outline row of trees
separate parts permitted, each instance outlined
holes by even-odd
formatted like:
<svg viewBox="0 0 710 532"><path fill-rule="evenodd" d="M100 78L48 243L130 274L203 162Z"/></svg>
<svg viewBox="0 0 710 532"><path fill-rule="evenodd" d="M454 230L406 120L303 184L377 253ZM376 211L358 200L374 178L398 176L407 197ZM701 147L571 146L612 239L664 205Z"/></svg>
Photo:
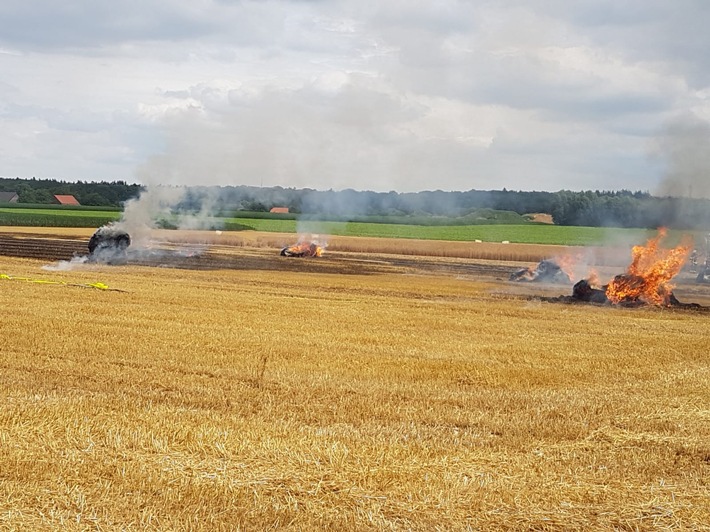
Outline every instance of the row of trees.
<svg viewBox="0 0 710 532"><path fill-rule="evenodd" d="M67 194L72 195L83 205L120 207L126 200L136 197L142 189L141 185L127 183L123 181L105 182L67 182L50 179L46 180L13 178L0 178L0 191L13 192L18 193L19 203L34 204L51 204L55 202L54 194Z"/></svg>
<svg viewBox="0 0 710 532"><path fill-rule="evenodd" d="M566 191L550 192L528 191L483 191L473 190L461 192L427 191L415 193L380 193L354 190L326 191L246 187L220 187L214 203L222 209L267 210L274 206L286 206L292 212L346 219L356 216L435 216L459 217L465 216L473 211L484 208L515 212L521 215L531 213L550 213L557 225L656 228L662 226L673 228L710 230L710 200L666 197L655 197L646 192L624 190L618 191ZM213 196L216 190L195 188L183 207L196 208L207 197Z"/></svg>
<svg viewBox="0 0 710 532"><path fill-rule="evenodd" d="M557 193L549 211L556 223L562 225L654 228L662 226L679 229L693 229L710 230L710 200L668 197L654 197L647 194L638 195L562 191Z"/></svg>
<svg viewBox="0 0 710 532"><path fill-rule="evenodd" d="M211 210L226 213L230 211L267 211L274 207L288 207L290 212L313 216L321 215L341 219L366 216L435 216L460 217L482 208L510 211L522 214L543 212L551 214L555 223L566 225L655 228L661 226L674 228L710 230L710 200L666 197L655 197L646 192L618 191L562 191L554 192L501 190L497 191L427 191L412 193L357 191L350 189L340 191L285 188L280 187L215 186L213 187L188 187L178 208L185 210L201 210L208 204ZM121 207L124 202L139 195L143 187L122 181L108 182L68 182L49 180L0 178L0 191L17 191L20 203L53 203L53 194L72 194L84 205Z"/></svg>

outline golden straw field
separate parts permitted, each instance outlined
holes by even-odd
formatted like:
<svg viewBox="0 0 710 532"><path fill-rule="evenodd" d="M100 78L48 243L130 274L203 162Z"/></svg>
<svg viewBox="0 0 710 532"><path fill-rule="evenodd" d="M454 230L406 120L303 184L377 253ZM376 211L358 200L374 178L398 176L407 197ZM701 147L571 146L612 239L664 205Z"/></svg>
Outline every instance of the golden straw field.
<svg viewBox="0 0 710 532"><path fill-rule="evenodd" d="M549 303L528 296L529 289L492 275L452 273L443 257L441 271L389 266L362 270L345 251L318 259L286 259L276 251L235 246L234 260L251 255L292 269L190 269L134 265L82 265L69 271L43 271L47 261L0 256L0 274L69 283L65 285L0 279L0 369L0 530L710 530L710 313L683 309L625 308ZM708 303L710 287L689 288L682 300ZM121 291L72 286L99 281ZM314 269L317 260L338 262L332 271ZM545 289L552 295L569 293L567 285Z"/></svg>

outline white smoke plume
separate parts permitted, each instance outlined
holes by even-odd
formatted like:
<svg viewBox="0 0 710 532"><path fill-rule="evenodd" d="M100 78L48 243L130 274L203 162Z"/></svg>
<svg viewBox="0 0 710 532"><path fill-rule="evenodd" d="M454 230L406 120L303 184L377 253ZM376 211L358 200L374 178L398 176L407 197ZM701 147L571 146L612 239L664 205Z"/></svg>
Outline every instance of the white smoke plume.
<svg viewBox="0 0 710 532"><path fill-rule="evenodd" d="M90 255L76 256L71 259L44 266L45 270L60 271L68 271L89 264L122 264L128 259L146 260L157 260L164 257L175 259L203 254L205 245L192 244L186 245L177 250L169 251L161 248L160 243L154 239L153 231L162 226L170 226L179 229L201 229L212 228L222 222L213 217L216 191L208 191L197 198L193 198L192 209L188 212L179 210L190 192L190 188L183 186L152 186L146 188L139 196L126 202L124 206L124 211L120 220L97 229L96 235L103 231L108 232L127 233L130 239L130 245L126 248L116 248L112 246L98 246Z"/></svg>
<svg viewBox="0 0 710 532"><path fill-rule="evenodd" d="M157 227L157 222L161 219L170 218L173 209L184 197L185 189L181 187L172 187L158 186L156 187L149 187L136 198L125 202L123 215L117 226L131 235L132 245L140 247L148 242L151 236L151 230Z"/></svg>
<svg viewBox="0 0 710 532"><path fill-rule="evenodd" d="M656 139L653 149L653 154L661 158L667 163L667 169L658 189L658 195L691 198L710 198L710 122L692 113L686 113L669 122L660 137Z"/></svg>
<svg viewBox="0 0 710 532"><path fill-rule="evenodd" d="M123 215L116 226L130 234L133 247L145 247L150 241L152 230L161 227L173 227L177 229L214 229L221 226L223 222L216 216L219 188L202 189L199 194L195 194L192 188L185 186L167 186L157 185L147 187L138 197L125 203ZM189 198L190 202L189 208L183 205Z"/></svg>
<svg viewBox="0 0 710 532"><path fill-rule="evenodd" d="M57 262L53 264L41 266L43 270L52 271L70 271L88 262L88 256L76 256L69 260L62 260Z"/></svg>

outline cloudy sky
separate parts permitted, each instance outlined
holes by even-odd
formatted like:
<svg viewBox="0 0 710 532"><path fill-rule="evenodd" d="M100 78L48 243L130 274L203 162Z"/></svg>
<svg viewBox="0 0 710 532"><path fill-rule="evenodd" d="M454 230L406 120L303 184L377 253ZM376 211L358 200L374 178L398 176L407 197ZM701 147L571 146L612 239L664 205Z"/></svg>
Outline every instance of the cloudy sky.
<svg viewBox="0 0 710 532"><path fill-rule="evenodd" d="M228 184L391 191L495 189L536 190L632 189L710 196L710 3L705 0L406 0L65 0L25 0L0 2L0 176L95 180L124 180L143 183Z"/></svg>

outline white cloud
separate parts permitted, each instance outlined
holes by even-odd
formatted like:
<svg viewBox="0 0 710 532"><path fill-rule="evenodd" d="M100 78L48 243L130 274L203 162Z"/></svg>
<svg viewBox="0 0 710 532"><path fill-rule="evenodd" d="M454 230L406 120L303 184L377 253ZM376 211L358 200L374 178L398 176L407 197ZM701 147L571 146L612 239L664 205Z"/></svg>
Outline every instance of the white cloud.
<svg viewBox="0 0 710 532"><path fill-rule="evenodd" d="M653 189L663 178L664 156L649 158L650 148L679 128L665 128L675 115L691 113L698 121L710 121L707 24L710 10L703 1L681 0L672 5L658 0L619 2L583 0L578 2L501 0L477 2L419 0L386 2L225 0L125 2L87 1L64 3L38 1L0 5L0 16L6 29L0 36L0 142L3 146L0 175L53 176L68 179L114 178L180 182L242 183L306 187L399 190L493 188L556 189L609 188Z"/></svg>

